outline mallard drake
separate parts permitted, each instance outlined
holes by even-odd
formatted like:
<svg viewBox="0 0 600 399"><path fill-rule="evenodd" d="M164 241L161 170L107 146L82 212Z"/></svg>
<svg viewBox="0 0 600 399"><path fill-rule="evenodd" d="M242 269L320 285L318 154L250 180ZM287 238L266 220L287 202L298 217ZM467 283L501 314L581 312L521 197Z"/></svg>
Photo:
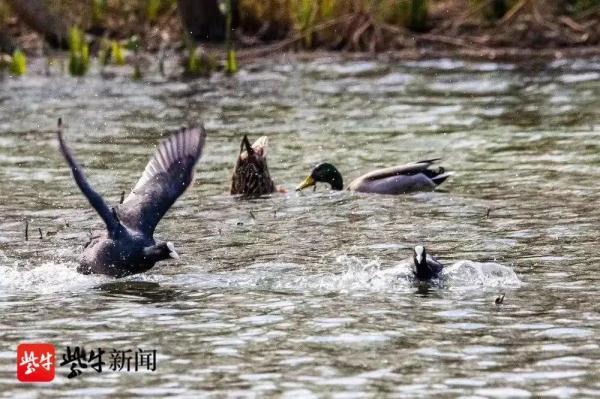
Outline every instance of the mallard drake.
<svg viewBox="0 0 600 399"><path fill-rule="evenodd" d="M267 154L268 138L265 136L260 137L251 147L249 140L245 134L240 144L240 151L235 164L232 176L232 180L230 193L233 195L240 195L248 197L257 197L263 195L270 194L276 191L275 185L270 176L267 164Z"/></svg>
<svg viewBox="0 0 600 399"><path fill-rule="evenodd" d="M184 129L162 141L130 194L116 207L110 207L101 196L89 184L80 165L76 161L63 138L61 122L59 118L57 135L60 149L71 170L74 180L90 204L104 221L106 228L91 240L86 246L81 256L78 271L83 274L103 274L119 277L145 272L154 266L156 262L172 258L180 258L171 242L155 242L153 236L155 228L167 211L192 182L194 166L200 157L205 142L206 134L202 126L196 128Z"/></svg>
<svg viewBox="0 0 600 399"><path fill-rule="evenodd" d="M434 258L428 255L424 246L418 245L414 249L413 257L414 267L413 271L414 275L418 280L425 281L437 278L442 271L443 265Z"/></svg>
<svg viewBox="0 0 600 399"><path fill-rule="evenodd" d="M432 168L433 164L441 158L436 158L393 167L376 170L359 177L350 183L347 189L352 191L396 195L417 191L431 191L447 179L452 174L446 172L443 167ZM296 189L298 191L321 182L329 184L333 190L343 190L343 178L335 166L329 163L321 163L314 168L311 173Z"/></svg>

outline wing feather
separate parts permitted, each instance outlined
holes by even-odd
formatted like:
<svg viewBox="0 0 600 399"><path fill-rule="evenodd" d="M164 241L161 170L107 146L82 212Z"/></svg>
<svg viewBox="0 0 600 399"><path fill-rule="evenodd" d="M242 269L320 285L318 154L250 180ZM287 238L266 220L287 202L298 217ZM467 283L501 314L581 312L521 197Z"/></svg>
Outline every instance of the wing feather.
<svg viewBox="0 0 600 399"><path fill-rule="evenodd" d="M397 166L380 169L373 171L362 176L357 179L363 180L375 180L382 179L393 176L402 175L413 175L427 171L428 168L437 161L441 158L436 158L434 159L430 159Z"/></svg>
<svg viewBox="0 0 600 399"><path fill-rule="evenodd" d="M186 189L192 183L194 167L201 155L206 137L205 129L201 126L196 128L184 129L160 142L153 156L148 163L140 179L118 210L121 222L131 228L147 234L152 234L160 220L177 199Z"/></svg>
<svg viewBox="0 0 600 399"><path fill-rule="evenodd" d="M74 180L90 204L96 211L105 223L109 235L112 236L118 232L119 228L119 221L115 219L110 208L99 193L94 190L87 180L82 168L75 159L72 153L63 138L63 133L62 120L59 118L57 135L59 143L59 147L71 170Z"/></svg>

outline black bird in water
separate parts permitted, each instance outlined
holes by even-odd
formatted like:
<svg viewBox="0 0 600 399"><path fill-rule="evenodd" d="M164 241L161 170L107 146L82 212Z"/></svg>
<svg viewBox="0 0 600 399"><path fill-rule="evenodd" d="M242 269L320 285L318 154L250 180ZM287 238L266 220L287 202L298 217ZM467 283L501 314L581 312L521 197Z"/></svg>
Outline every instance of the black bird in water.
<svg viewBox="0 0 600 399"><path fill-rule="evenodd" d="M430 280L434 278L438 278L444 266L434 258L427 255L426 250L424 246L419 245L414 247L414 254L413 258L415 267L413 271L414 275L418 280L425 281Z"/></svg>
<svg viewBox="0 0 600 399"><path fill-rule="evenodd" d="M106 230L91 239L80 258L80 264L77 270L83 274L104 274L116 277L121 277L146 271L153 267L156 262L172 258L179 259L172 242L156 242L153 237L156 226L167 211L192 182L194 167L201 155L206 136L203 126L187 129L182 129L160 143L154 155L147 165L141 177L131 192L119 206L111 208L104 200L89 184L82 170L64 141L62 135L62 121L58 120L58 138L61 151L69 165L76 183L106 225Z"/></svg>
<svg viewBox="0 0 600 399"><path fill-rule="evenodd" d="M267 154L268 138L265 136L260 137L252 146L245 134L240 145L240 151L235 164L232 176L232 182L230 192L233 195L241 195L245 197L258 197L276 192L276 187L270 176L267 164Z"/></svg>

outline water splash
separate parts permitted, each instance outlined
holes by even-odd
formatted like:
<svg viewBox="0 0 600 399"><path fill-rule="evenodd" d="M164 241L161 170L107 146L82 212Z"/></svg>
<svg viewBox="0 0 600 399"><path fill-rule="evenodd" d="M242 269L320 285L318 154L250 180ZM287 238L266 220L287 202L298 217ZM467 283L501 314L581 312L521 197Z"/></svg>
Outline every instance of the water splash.
<svg viewBox="0 0 600 399"><path fill-rule="evenodd" d="M412 260L406 259L391 267L385 267L379 259L361 259L355 256L341 255L335 259L337 272L311 273L300 265L288 263L266 263L254 264L242 269L218 273L207 273L193 268L190 272L169 278L164 276L160 278L152 274L132 276L124 280L139 280L158 281L166 284L185 285L203 289L220 288L235 288L300 292L308 291L324 293L334 292L347 293L362 291L381 292L397 292L411 289L415 284L411 266ZM15 260L12 265L5 261L0 267L0 291L5 292L16 291L43 294L70 291L80 291L114 280L110 277L97 275L83 275L77 272L75 263L46 262L36 266L27 265ZM462 287L518 287L522 282L511 268L495 263L481 263L464 260L444 268L442 279L433 282L433 286L445 287L449 286Z"/></svg>
<svg viewBox="0 0 600 399"><path fill-rule="evenodd" d="M413 276L411 259L404 260L392 267L381 267L380 262L371 260L364 263L353 257L338 257L338 262L347 265L347 269L337 280L337 285L351 289L359 288L383 291L413 286L415 282ZM445 286L458 286L467 287L471 286L498 287L516 287L522 284L515 272L509 267L490 262L482 263L465 260L461 260L449 266L445 267L441 279L433 281L433 285Z"/></svg>
<svg viewBox="0 0 600 399"><path fill-rule="evenodd" d="M175 279L179 284L207 287L221 287L296 292L341 293L349 293L362 291L379 292L393 292L410 291L415 285L411 263L411 259L404 260L391 267L387 267L378 259L361 259L355 256L341 255L335 259L337 272L311 273L300 265L287 263L264 263L254 264L242 269L218 273L193 273L180 276ZM441 279L432 281L432 286L441 288L450 287L474 288L479 287L518 287L522 282L510 267L494 263L481 263L463 260L445 268Z"/></svg>
<svg viewBox="0 0 600 399"><path fill-rule="evenodd" d="M89 276L83 275L77 272L75 263L64 263L46 262L30 268L17 262L11 265L0 265L0 292L5 293L13 291L20 292L34 292L38 294L45 294L68 291L80 291L97 285L107 281L108 277L100 276Z"/></svg>
<svg viewBox="0 0 600 399"><path fill-rule="evenodd" d="M516 287L521 286L522 282L512 268L499 264L491 262L486 262L482 263L465 260L461 260L445 268L443 272L443 278L448 285L473 286L502 287Z"/></svg>

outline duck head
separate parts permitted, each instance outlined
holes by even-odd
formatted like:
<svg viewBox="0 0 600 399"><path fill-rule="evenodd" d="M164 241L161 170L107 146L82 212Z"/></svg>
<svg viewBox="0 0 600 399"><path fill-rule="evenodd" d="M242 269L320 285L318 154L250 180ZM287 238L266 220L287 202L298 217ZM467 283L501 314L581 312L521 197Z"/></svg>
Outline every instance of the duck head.
<svg viewBox="0 0 600 399"><path fill-rule="evenodd" d="M314 168L309 176L301 183L297 186L296 190L299 191L305 188L313 186L318 182L326 183L330 185L333 190L343 190L343 179L341 175L335 166L329 163L321 163Z"/></svg>

